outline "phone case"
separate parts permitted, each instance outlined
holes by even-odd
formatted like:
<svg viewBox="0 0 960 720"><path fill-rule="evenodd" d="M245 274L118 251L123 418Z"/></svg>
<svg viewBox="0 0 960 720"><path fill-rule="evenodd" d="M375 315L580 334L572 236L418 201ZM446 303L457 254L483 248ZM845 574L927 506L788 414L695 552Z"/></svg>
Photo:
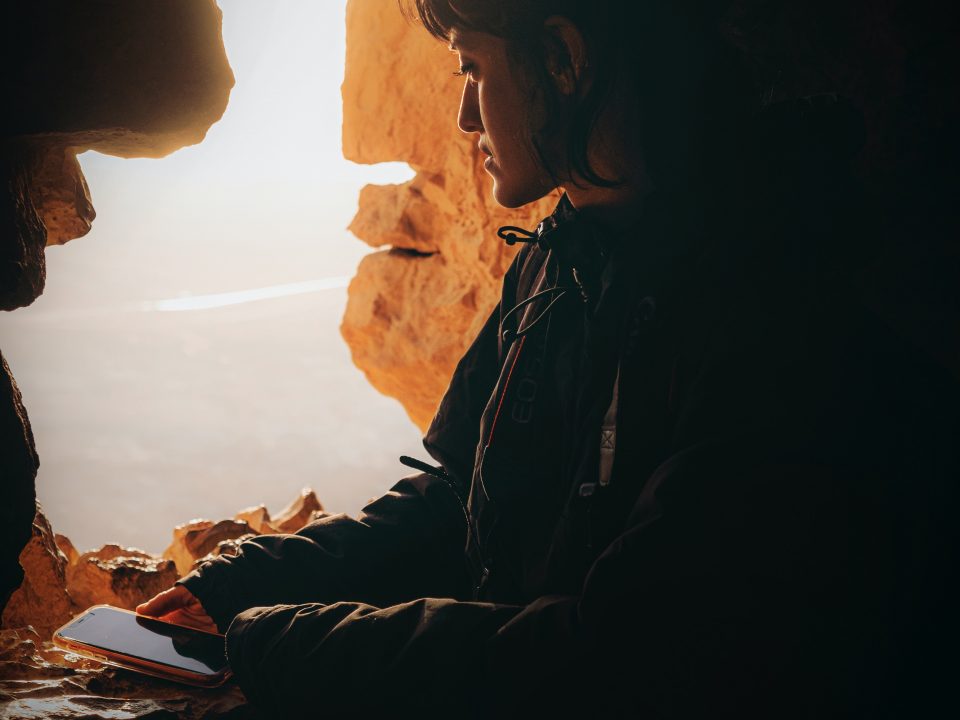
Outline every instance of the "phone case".
<svg viewBox="0 0 960 720"><path fill-rule="evenodd" d="M91 646L71 638L64 637L61 633L75 621L96 608L105 608L134 615L138 613L121 608L104 604L91 607L76 615L55 631L52 638L53 643L64 650L110 665L152 676L198 687L212 688L222 685L232 674L228 668L214 675L206 675L145 660L95 646ZM175 623L168 624L186 628L194 632L201 632L223 638L221 634L211 633Z"/></svg>

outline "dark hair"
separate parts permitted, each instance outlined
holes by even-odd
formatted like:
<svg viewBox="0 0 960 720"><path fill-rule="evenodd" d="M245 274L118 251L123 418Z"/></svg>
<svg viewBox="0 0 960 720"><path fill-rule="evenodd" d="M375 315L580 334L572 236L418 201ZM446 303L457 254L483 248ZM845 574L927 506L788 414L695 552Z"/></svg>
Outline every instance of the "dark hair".
<svg viewBox="0 0 960 720"><path fill-rule="evenodd" d="M589 162L588 147L596 122L615 88L630 88L640 105L639 131L647 172L659 187L670 186L688 180L705 161L707 129L712 137L729 130L730 122L718 121L717 112L740 119L753 94L743 82L735 50L723 40L718 25L725 3L721 0L633 0L627 3L617 0L400 0L408 15L417 17L430 34L449 42L452 30L478 31L505 39L510 57L525 74L545 109L546 125L532 131L532 143L546 169L557 179L559 168L549 167L542 146L561 127L569 131L565 171L572 171L592 184L615 187L621 180L600 176ZM562 62L569 59L552 44L557 42L544 27L547 17L564 16L576 25L586 41L593 82L583 97L561 95L551 80L547 60L551 54Z"/></svg>

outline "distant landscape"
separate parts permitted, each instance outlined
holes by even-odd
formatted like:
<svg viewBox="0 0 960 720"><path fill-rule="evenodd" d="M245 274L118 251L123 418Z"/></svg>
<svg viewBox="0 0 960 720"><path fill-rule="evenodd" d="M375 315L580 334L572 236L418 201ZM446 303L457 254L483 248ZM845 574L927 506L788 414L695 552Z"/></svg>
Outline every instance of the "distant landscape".
<svg viewBox="0 0 960 720"><path fill-rule="evenodd" d="M111 541L159 552L168 543L173 526L195 517L224 518L246 506L262 503L277 512L305 486L313 487L329 510L354 512L408 471L396 462L398 454L420 454L419 433L396 402L377 394L353 365L337 329L347 294L340 288L207 310L164 312L140 309L131 297L117 297L131 275L105 260L100 283L91 278L96 252L110 253L90 238L50 251L50 289L33 307L0 317L0 342L22 391L30 415L41 460L37 493L56 530L69 536L80 549ZM140 297L153 300L163 293L143 285Z"/></svg>
<svg viewBox="0 0 960 720"><path fill-rule="evenodd" d="M343 75L344 3L297 0L279 4L222 0L225 46L238 81L226 113L202 143L160 160L124 160L88 153L80 156L98 215L90 235L48 250L47 290L31 307L0 315L0 344L24 396L41 460L36 491L56 531L68 535L81 551L110 541L158 552L169 543L173 526L196 517L221 519L261 502L276 513L308 485L331 511L354 512L408 471L395 460L400 453L422 456L418 432L396 401L377 394L353 365L338 329L346 299L344 283L368 249L346 231L362 184L405 181L412 174L405 165L362 167L344 161L341 154L339 85ZM224 295L243 301L227 304L189 300Z"/></svg>

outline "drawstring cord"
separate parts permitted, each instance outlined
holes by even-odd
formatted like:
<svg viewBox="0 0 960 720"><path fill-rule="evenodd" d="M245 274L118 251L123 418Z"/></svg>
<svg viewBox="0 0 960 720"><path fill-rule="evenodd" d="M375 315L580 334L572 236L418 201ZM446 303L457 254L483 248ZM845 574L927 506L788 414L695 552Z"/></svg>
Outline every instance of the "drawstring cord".
<svg viewBox="0 0 960 720"><path fill-rule="evenodd" d="M516 305L505 314L502 320L503 324L513 315L528 305L548 295L556 294L539 315L524 328L519 328L515 331L508 329L504 330L502 336L504 342L510 344L514 340L522 337L532 330L547 314L555 303L561 299L571 288L563 286L556 286L534 294Z"/></svg>
<svg viewBox="0 0 960 720"><path fill-rule="evenodd" d="M563 226L576 220L576 211L564 194L553 214L539 223L535 230L531 231L517 226L508 225L499 227L496 234L510 246L520 243L535 243L544 251L556 251L557 247L552 249L550 236ZM501 326L510 318L522 309L544 297L553 296L545 308L525 327L520 327L515 331L509 328L502 331L502 340L508 344L530 332L550 311L554 305L570 291L578 289L584 303L589 302L591 294L576 267L569 268L576 287L559 285L536 293L515 305L502 317Z"/></svg>
<svg viewBox="0 0 960 720"><path fill-rule="evenodd" d="M502 226L497 230L498 237L505 241L507 245L511 246L517 243L530 243L538 241L538 233L535 231L531 231L515 226Z"/></svg>

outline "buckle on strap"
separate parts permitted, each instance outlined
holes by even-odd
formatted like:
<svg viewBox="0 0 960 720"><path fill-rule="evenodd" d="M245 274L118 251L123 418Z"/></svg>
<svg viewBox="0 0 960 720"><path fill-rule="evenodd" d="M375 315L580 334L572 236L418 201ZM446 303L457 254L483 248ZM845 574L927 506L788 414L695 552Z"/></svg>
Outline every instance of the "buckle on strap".
<svg viewBox="0 0 960 720"><path fill-rule="evenodd" d="M611 400L601 424L599 458L599 485L605 488L611 480L616 448L616 431L619 388L619 380L621 367L618 361L617 373L614 381Z"/></svg>

